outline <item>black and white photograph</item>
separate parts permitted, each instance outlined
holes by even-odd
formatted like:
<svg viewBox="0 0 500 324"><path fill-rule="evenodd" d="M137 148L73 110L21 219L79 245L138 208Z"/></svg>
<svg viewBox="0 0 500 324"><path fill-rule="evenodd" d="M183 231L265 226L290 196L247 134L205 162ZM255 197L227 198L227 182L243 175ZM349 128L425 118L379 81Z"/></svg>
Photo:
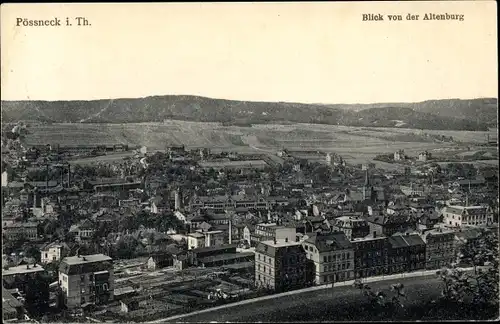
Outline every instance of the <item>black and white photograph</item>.
<svg viewBox="0 0 500 324"><path fill-rule="evenodd" d="M1 151L2 317L4 323L91 323L390 322L491 321L499 319L499 207L497 2L487 1L219 2L133 3L1 3Z"/></svg>

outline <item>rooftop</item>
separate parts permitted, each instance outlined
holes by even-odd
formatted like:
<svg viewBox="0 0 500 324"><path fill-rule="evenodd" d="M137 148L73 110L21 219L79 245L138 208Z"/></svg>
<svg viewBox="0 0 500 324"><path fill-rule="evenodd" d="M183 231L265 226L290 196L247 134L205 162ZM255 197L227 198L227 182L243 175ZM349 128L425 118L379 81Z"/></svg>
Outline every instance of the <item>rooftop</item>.
<svg viewBox="0 0 500 324"><path fill-rule="evenodd" d="M301 243L300 242L290 241L290 239L287 243L284 239L282 240L277 240L276 243L272 240L265 241L259 242L261 243L265 245L266 245L279 248L282 247L294 246L301 245Z"/></svg>
<svg viewBox="0 0 500 324"><path fill-rule="evenodd" d="M20 266L10 267L7 270L3 269L2 272L2 276L16 275L21 274L33 273L37 272L41 272L45 271L43 267L40 265L27 265L18 265Z"/></svg>
<svg viewBox="0 0 500 324"><path fill-rule="evenodd" d="M95 254L93 255L84 255L67 257L63 259L64 260L62 261L71 266L71 265L75 265L89 263L107 261L112 261L112 258L103 254Z"/></svg>

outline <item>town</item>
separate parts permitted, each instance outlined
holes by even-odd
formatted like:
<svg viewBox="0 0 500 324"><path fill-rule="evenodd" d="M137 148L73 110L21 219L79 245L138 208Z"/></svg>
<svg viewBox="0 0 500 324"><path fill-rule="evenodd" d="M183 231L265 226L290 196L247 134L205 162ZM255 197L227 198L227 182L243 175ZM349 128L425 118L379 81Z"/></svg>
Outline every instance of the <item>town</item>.
<svg viewBox="0 0 500 324"><path fill-rule="evenodd" d="M90 146L66 146L55 143L27 147L22 140L23 124L2 129L2 152L3 320L10 322L131 322L146 322L254 298L321 286L335 287L352 281L358 284L368 278L433 273L443 268L498 267L494 251L483 258L464 258L464 252L487 235L498 235L498 165L489 167L457 162L438 164L429 152L423 151L417 156L407 156L402 149L384 153L390 163L405 163L404 171L389 171L370 163L350 164L339 154L310 150L295 151L284 148L274 153L213 152L208 148L189 148L182 145L149 152L146 146L133 147L119 143Z"/></svg>

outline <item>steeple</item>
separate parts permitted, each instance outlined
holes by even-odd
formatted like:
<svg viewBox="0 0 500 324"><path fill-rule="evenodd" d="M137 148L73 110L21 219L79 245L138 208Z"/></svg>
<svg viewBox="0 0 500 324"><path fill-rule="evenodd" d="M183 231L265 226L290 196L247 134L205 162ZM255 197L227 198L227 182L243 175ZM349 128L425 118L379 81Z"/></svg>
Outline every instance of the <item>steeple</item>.
<svg viewBox="0 0 500 324"><path fill-rule="evenodd" d="M366 189L369 185L369 183L368 170L365 170L365 180L363 188L363 200L366 200L367 199L366 194Z"/></svg>

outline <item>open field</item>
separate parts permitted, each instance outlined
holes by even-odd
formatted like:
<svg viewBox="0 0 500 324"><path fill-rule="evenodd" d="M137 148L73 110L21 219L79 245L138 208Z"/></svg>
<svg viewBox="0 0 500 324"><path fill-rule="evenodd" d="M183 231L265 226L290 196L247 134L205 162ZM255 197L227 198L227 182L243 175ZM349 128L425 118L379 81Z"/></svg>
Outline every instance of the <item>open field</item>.
<svg viewBox="0 0 500 324"><path fill-rule="evenodd" d="M371 162L376 155L384 153L391 153L398 149L404 149L408 155L415 156L421 151L427 150L436 156L454 154L471 155L476 151L487 151L494 161L498 151L496 147L489 148L478 146L484 143L489 135L491 139L497 139L496 128L486 132L422 130L395 128L374 128L308 124L279 125L275 124L261 124L250 127L223 126L219 123L205 123L172 120L162 123L110 124L68 124L34 125L30 127L26 140L26 145L54 143L65 145L113 144L144 145L148 147L148 151L163 150L168 146L183 144L189 148L210 147L213 151L232 150L242 153L249 152L273 153L282 148L293 150L316 150L339 153L350 163L360 163ZM376 162L380 167L400 168L400 166L380 162ZM448 138L453 136L453 142ZM442 136L447 138L442 141Z"/></svg>

